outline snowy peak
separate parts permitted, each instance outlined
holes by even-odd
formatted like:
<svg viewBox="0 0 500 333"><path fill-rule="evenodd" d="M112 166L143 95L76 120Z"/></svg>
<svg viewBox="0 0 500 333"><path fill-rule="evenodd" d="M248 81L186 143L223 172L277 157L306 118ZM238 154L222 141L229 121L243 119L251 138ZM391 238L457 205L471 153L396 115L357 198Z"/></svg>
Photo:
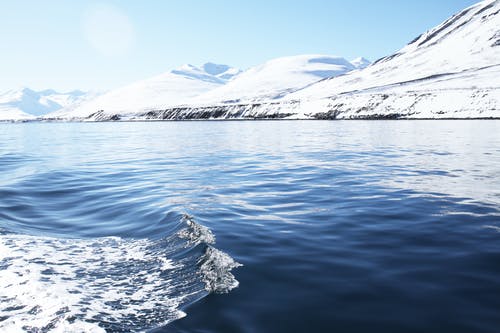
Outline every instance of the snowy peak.
<svg viewBox="0 0 500 333"><path fill-rule="evenodd" d="M500 0L487 0L467 8L451 17L439 25L423 33L397 52L393 54L380 59L364 69L352 72L346 75L319 82L301 91L289 95L286 99L308 99L328 97L343 93L397 88L401 90L420 89L431 89L431 84L435 90L437 85L441 88L486 88L499 87L499 81L485 78L494 76L493 71L500 71ZM484 73L490 67L488 74Z"/></svg>
<svg viewBox="0 0 500 333"><path fill-rule="evenodd" d="M486 0L469 7L454 15L439 25L425 32L414 39L399 51L392 55L379 59L375 63L385 62L403 55L410 54L415 55L434 51L439 49L447 59L447 63L473 68L475 64L481 66L478 61L487 62L491 62L495 56L498 64L498 50L495 51L490 49L500 44L500 6L500 0ZM492 51L497 54L492 54Z"/></svg>
<svg viewBox="0 0 500 333"><path fill-rule="evenodd" d="M207 73L201 69L195 66L188 64L186 64L177 69L172 70L170 73L176 75L195 80L214 83L219 84L225 83L220 79L212 75Z"/></svg>
<svg viewBox="0 0 500 333"><path fill-rule="evenodd" d="M399 52L402 53L412 51L419 48L424 48L432 46L442 41L446 38L454 35L460 32L460 30L467 29L468 24L475 20L479 20L483 22L489 21L493 19L497 21L499 12L498 9L500 1L496 0L486 0L469 7L454 15L439 25L432 29L427 31L414 39L404 48ZM494 39L496 33L500 32L499 28L492 36L488 36L490 40Z"/></svg>
<svg viewBox="0 0 500 333"><path fill-rule="evenodd" d="M109 92L76 108L68 108L48 115L57 118L87 117L99 111L117 114L128 114L154 110L159 110L169 107L187 105L214 104L228 102L251 101L274 99L295 91L319 80L344 74L357 68L343 57L323 55L301 55L274 59L243 72L233 67L226 65L209 62L199 66L188 64L183 65L171 71Z"/></svg>
<svg viewBox="0 0 500 333"><path fill-rule="evenodd" d="M259 101L269 99L275 99L302 88L321 79L333 77L346 73L357 68L352 63L341 57L325 55L299 55L273 59L265 63L251 68L235 77L225 85L209 92L196 99L195 103L200 104L204 104Z"/></svg>
<svg viewBox="0 0 500 333"><path fill-rule="evenodd" d="M351 64L357 69L363 69L369 66L371 63L369 60L363 57L359 57L350 61Z"/></svg>
<svg viewBox="0 0 500 333"><path fill-rule="evenodd" d="M170 73L202 81L223 84L228 81L241 72L239 69L234 68L227 65L215 64L209 62L199 67L189 64L183 65L177 69L172 70Z"/></svg>
<svg viewBox="0 0 500 333"><path fill-rule="evenodd" d="M16 114L32 116L38 116L59 110L73 104L83 101L88 95L87 93L76 90L71 92L63 93L58 92L52 89L37 91L25 87L15 90L10 90L0 95L0 107L5 116L8 112L10 114Z"/></svg>
<svg viewBox="0 0 500 333"><path fill-rule="evenodd" d="M208 63L199 67L189 64L182 65L178 68L154 77L139 81L111 91L76 107L71 107L49 114L48 117L61 118L86 117L101 110L105 112L123 114L160 109L172 106L188 104L195 97L226 84L226 83L241 72L237 69L226 65Z"/></svg>

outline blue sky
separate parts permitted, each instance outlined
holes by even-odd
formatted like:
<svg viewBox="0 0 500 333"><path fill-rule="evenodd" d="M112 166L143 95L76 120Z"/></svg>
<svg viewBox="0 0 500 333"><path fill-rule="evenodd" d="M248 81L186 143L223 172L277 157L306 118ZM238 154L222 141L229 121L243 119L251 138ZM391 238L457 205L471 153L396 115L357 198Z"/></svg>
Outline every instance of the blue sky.
<svg viewBox="0 0 500 333"><path fill-rule="evenodd" d="M355 1L317 0L290 1L266 0L239 1L235 0L133 1L81 1L55 0L37 1L18 0L0 2L0 91L26 86L36 89L52 88L64 91L75 89L92 90L112 89L134 81L156 75L186 63L201 64L209 61L228 64L245 69L276 57L312 53L338 55L350 59L361 56L374 60L395 51L419 34L460 10L477 2L473 0L362 0Z"/></svg>

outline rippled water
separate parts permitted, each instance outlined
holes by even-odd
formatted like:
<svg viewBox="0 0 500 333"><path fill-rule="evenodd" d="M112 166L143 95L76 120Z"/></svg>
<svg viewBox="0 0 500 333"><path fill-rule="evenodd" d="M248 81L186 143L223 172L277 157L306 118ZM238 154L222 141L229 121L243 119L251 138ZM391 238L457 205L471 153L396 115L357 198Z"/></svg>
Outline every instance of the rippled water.
<svg viewBox="0 0 500 333"><path fill-rule="evenodd" d="M49 332L53 331L258 332L497 332L500 325L500 121L257 121L245 122L60 123L0 124L0 331Z"/></svg>

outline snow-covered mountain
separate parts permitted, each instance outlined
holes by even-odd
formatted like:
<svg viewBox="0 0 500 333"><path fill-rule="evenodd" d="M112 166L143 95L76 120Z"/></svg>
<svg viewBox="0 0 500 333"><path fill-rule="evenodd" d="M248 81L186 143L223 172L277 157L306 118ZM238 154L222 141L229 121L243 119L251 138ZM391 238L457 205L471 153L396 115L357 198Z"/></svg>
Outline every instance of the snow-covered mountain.
<svg viewBox="0 0 500 333"><path fill-rule="evenodd" d="M353 64L341 57L330 56L326 55L300 55L273 59L263 64L251 68L241 74L235 79L225 85L210 91L198 97L190 102L190 104L207 104L243 102L250 102L274 99L278 98L325 78L334 77L348 72L357 68Z"/></svg>
<svg viewBox="0 0 500 333"><path fill-rule="evenodd" d="M74 105L76 105L89 98L96 95L76 90L66 93L62 93L49 89L50 90L37 91L27 88L20 88L22 89L12 90L0 94L0 120L30 119Z"/></svg>
<svg viewBox="0 0 500 333"><path fill-rule="evenodd" d="M351 64L357 69L363 69L369 66L371 63L369 60L363 57L359 57L350 61Z"/></svg>
<svg viewBox="0 0 500 333"><path fill-rule="evenodd" d="M411 89L423 89L437 82L443 87L443 81L448 76L462 74L469 79L462 84L463 88L474 87L483 87L500 86L500 80L489 81L478 78L472 86L470 79L471 75L480 74L483 69L500 65L500 0L486 0L463 10L436 27L420 35L396 53L378 60L363 71L354 72L349 75L320 82L287 98L326 97L348 92L379 88L386 88L392 85L405 86L411 85ZM456 88L460 83L455 79L453 84ZM416 80L422 80L417 84L410 84Z"/></svg>
<svg viewBox="0 0 500 333"><path fill-rule="evenodd" d="M237 76L241 71L230 66L211 63L207 63L200 67L187 64L179 68L154 77L136 82L124 87L113 90L76 107L70 107L48 114L46 118L75 118L86 117L101 110L107 113L125 114L135 112L142 112L154 109L159 109L187 103L193 98L203 93L223 85Z"/></svg>
<svg viewBox="0 0 500 333"><path fill-rule="evenodd" d="M485 0L463 10L436 27L420 35L396 53L378 60L369 66L342 75L321 80L280 97L272 94L264 95L268 100L253 100L247 97L259 92L259 83L268 88L273 86L265 81L265 77L257 79L250 84L246 83L245 73L228 85L208 93L204 97L211 96L205 100L213 104L184 106L138 115L134 119L198 119L221 118L305 118L321 119L426 118L500 118L500 0ZM95 120L109 120L109 115L99 114ZM355 59L354 65L364 67L362 59ZM226 104L214 103L218 100L234 101ZM247 95L247 90L253 87L257 90ZM288 76L281 76L284 82ZM277 75L276 81L281 81Z"/></svg>
<svg viewBox="0 0 500 333"><path fill-rule="evenodd" d="M230 66L211 63L207 63L199 67L191 65L184 65L179 68L155 77L137 82L122 88L111 91L76 107L69 107L49 114L45 118L69 119L84 118L99 112L99 114L130 115L151 112L173 107L197 105L207 105L226 103L263 101L279 98L322 79L337 76L356 69L359 64L353 64L343 58L325 55L302 55L273 59L261 65L253 67L243 72ZM367 62L365 58L360 58L361 64Z"/></svg>
<svg viewBox="0 0 500 333"><path fill-rule="evenodd" d="M436 27L425 32L395 53L371 63L362 57L349 61L339 57L320 55L305 55L280 58L272 60L243 72L225 65L208 63L200 67L188 65L153 78L137 82L76 106L72 105L48 115L49 118L99 120L245 118L299 118L310 119L407 118L500 118L500 0L485 0L463 10Z"/></svg>
<svg viewBox="0 0 500 333"><path fill-rule="evenodd" d="M356 71L341 77L324 80L295 93L287 95L283 100L292 101L300 101L301 108L294 111L304 116L312 113L307 103L311 103L318 111L318 117L335 118L481 118L500 117L500 0L486 0L465 9L434 28L427 31L416 38L396 53L378 60L364 70Z"/></svg>

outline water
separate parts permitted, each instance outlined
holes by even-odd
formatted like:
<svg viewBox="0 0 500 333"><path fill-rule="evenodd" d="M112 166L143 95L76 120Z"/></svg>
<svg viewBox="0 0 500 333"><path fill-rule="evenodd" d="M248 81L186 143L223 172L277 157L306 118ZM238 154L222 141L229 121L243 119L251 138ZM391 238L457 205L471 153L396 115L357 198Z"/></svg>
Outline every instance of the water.
<svg viewBox="0 0 500 333"><path fill-rule="evenodd" d="M0 124L0 331L60 332L64 331L251 332L498 332L500 317L500 121L259 121L251 122L61 123Z"/></svg>

